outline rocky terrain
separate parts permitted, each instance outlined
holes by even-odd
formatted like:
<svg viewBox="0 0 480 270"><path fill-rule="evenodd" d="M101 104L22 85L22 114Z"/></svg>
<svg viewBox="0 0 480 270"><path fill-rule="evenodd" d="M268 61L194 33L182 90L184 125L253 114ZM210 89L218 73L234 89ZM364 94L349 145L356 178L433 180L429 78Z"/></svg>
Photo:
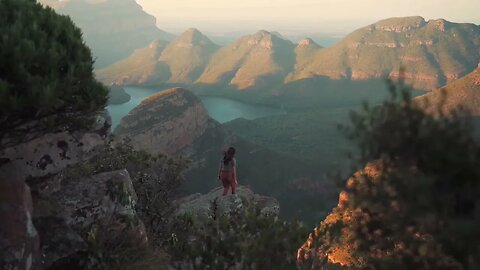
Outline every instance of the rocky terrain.
<svg viewBox="0 0 480 270"><path fill-rule="evenodd" d="M58 13L69 15L77 26L81 28L85 40L87 44L91 48L96 59L95 63L97 68L108 66L119 60L125 58L139 48L143 48L156 39L167 40L173 39L173 35L167 33L157 28L155 18L143 11L142 7L133 0L111 0L99 1L77 0L58 1L54 0L42 0L39 2L52 6Z"/></svg>
<svg viewBox="0 0 480 270"><path fill-rule="evenodd" d="M21 265L22 269L33 269L37 267L48 267L53 261L69 256L86 248L86 243L69 226L76 222L71 217L68 221L64 218L68 213L63 211L65 206L72 200L53 200L56 206L43 208L39 201L52 201L53 196L62 190L61 178L55 177L68 166L81 162L95 155L97 147L103 144L110 127L108 117L99 115L96 123L88 130L79 130L71 132L61 131L55 131L47 132L32 140L11 145L0 150L0 176L2 188L0 194L3 199L0 216L9 221L1 224L1 231L0 242L3 247L9 247L8 252L2 255L0 265L5 269L15 269L14 265ZM99 203L90 203L71 205L70 214L81 208L88 213L90 207L97 207L96 212L102 212ZM56 238L47 237L40 228L50 228L54 227L59 230L56 234L50 231ZM53 250L47 247L58 245L62 241L67 241L70 248L62 250ZM78 185L83 183L72 183L67 191L83 195ZM107 191L105 185L102 190L97 186L96 196L97 202L104 199L100 193ZM112 214L112 205L118 203L105 200ZM6 136L3 140L11 140L11 136ZM85 195L86 200L90 197Z"/></svg>
<svg viewBox="0 0 480 270"><path fill-rule="evenodd" d="M277 216L280 211L280 203L274 198L256 194L250 189L243 186L238 186L236 195L229 194L222 197L223 187L218 187L205 194L196 193L185 197L174 202L177 206L176 216L187 215L192 216L196 224L204 224L209 219L214 219L221 216L228 216L233 213L237 213L249 207L258 208L261 214L266 215Z"/></svg>
<svg viewBox="0 0 480 270"><path fill-rule="evenodd" d="M147 168L143 171L139 171L124 161L133 158L129 152L125 153L116 146L109 148L110 124L108 114L97 114L91 127L64 131L51 130L31 140L13 144L10 136L5 136L2 140L8 140L8 147L0 149L0 198L0 217L7 222L0 223L0 246L8 251L0 254L0 268L5 269L69 269L82 265L83 269L90 269L85 258L107 252L104 256L110 256L111 250L103 250L107 236L103 233L125 236L129 244L138 245L139 248L149 248L150 244L147 228L138 212L140 201L145 202L145 189L138 196L136 188L146 189L138 183L146 184L148 177L160 177L164 182L168 176L162 176ZM209 123L203 123L199 126L188 126L190 116L195 117L205 113L192 94L182 89L173 89L146 101L143 105L153 101L163 105L154 109L177 106L176 110L171 107L167 112L159 111L172 119L185 118L180 126L168 126L172 122L156 120L167 126L156 125L157 132L163 132L174 137L168 138L172 144L166 146L166 150L177 152L191 144L194 137L184 137L198 131L202 127L209 127ZM248 187L239 187L238 196L228 196L217 199L219 190L215 190L205 195L191 195L177 201L177 214L188 213L201 219L206 217L206 213L212 211L211 205L218 205L214 212L220 215L239 210L244 206L258 207L262 213L277 215L279 211L279 204L276 199L255 194ZM185 127L191 129L183 130L182 139L169 131ZM188 114L181 113L195 108L199 111ZM101 231L104 226L108 226L108 231ZM205 122L212 121L206 116ZM113 152L104 152L106 148Z"/></svg>
<svg viewBox="0 0 480 270"><path fill-rule="evenodd" d="M217 178L218 163L222 155L222 151L233 144L238 150L240 184L251 188L261 194L277 198L283 206L281 216L290 217L307 214L306 209L312 208L309 215L312 220L316 217L323 217L328 209L334 204L336 193L336 188L334 184L324 182L323 175L318 173L319 167L309 162L278 153L239 137L209 117L200 100L187 90L180 88L176 88L153 95L148 98L124 117L114 133L118 139L129 138L130 144L138 149L144 150L154 155L162 153L185 157L191 160L190 168L186 173L186 180L182 187L182 193L187 194L202 192L206 193L219 185ZM312 207L310 201L314 201L323 207ZM318 196L319 191L323 196ZM316 188L306 188L307 186Z"/></svg>
<svg viewBox="0 0 480 270"><path fill-rule="evenodd" d="M153 155L157 155L163 153L174 154L193 143L198 138L211 126L217 125L210 118L200 100L191 93L184 89L180 88L171 89L163 91L149 97L122 119L114 133L119 139L128 137L132 146L138 149L144 150Z"/></svg>

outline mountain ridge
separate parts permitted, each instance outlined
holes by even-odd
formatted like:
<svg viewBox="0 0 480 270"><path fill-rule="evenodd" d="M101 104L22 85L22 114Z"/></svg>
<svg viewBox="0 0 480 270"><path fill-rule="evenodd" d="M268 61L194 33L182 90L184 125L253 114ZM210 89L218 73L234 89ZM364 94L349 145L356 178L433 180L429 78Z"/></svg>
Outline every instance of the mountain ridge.
<svg viewBox="0 0 480 270"><path fill-rule="evenodd" d="M324 76L334 79L348 78L354 80L361 80L386 77L399 78L398 70L402 67L406 67L405 77L417 88L430 90L440 87L453 80L461 77L474 69L480 60L480 53L477 49L480 45L480 27L473 24L453 23L442 19L425 21L423 17L402 17L385 19L354 31L337 44L316 53L313 61L302 70L297 70L289 76L291 80L298 80L320 76Z"/></svg>
<svg viewBox="0 0 480 270"><path fill-rule="evenodd" d="M103 0L99 1L79 0L58 1L52 0L39 0L40 3L54 8L56 12L70 16L73 21L83 32L85 41L92 51L96 59L95 63L97 68L103 68L127 57L137 49L146 46L156 39L171 40L175 36L171 34L159 29L156 24L156 18L145 12L141 6L134 0Z"/></svg>
<svg viewBox="0 0 480 270"><path fill-rule="evenodd" d="M282 77L287 74L289 70L293 69L294 62L293 47L293 43L265 30L261 30L254 34L241 37L229 45L222 48L212 57L211 61L201 76L196 82L202 84L213 84L223 82L229 85L233 85L241 89L246 89L264 83L273 77Z"/></svg>
<svg viewBox="0 0 480 270"><path fill-rule="evenodd" d="M440 19L426 21L422 16L389 18L355 30L334 46L323 48L308 37L295 44L273 32L261 30L251 35L242 36L228 45L210 51L199 64L201 51L195 54L183 54L163 52L161 58L169 67L180 62L175 72L165 75L172 78L162 83L196 84L200 86L210 86L215 85L240 90L273 88L318 78L326 78L332 80L351 80L356 81L381 80L387 77L398 79L400 75L399 71L404 68L403 75L407 82L417 89L432 90L443 86L467 74L475 69L480 61L480 26L466 23L455 23ZM191 43L201 33L195 28L186 31L183 38L178 37L176 42ZM190 75L189 64L194 74Z"/></svg>

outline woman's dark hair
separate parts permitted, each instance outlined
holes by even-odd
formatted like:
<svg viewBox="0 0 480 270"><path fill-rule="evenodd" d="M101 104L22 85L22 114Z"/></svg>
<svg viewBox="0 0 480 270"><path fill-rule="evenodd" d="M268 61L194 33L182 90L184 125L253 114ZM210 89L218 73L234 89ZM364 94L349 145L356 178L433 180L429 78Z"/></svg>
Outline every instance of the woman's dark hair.
<svg viewBox="0 0 480 270"><path fill-rule="evenodd" d="M223 163L225 165L226 165L232 160L234 156L236 151L235 148L231 147L229 147L227 151L224 152Z"/></svg>

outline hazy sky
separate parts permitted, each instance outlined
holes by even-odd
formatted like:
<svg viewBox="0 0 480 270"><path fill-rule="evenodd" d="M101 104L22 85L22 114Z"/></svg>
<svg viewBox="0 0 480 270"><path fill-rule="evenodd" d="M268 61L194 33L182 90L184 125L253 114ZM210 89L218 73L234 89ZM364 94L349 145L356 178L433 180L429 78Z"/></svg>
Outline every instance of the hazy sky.
<svg viewBox="0 0 480 270"><path fill-rule="evenodd" d="M137 0L147 12L157 17L159 28L173 32L182 31L189 27L195 27L208 32L217 33L236 31L248 31L262 29L275 30L286 32L347 32L359 27L387 17L419 15L427 19L436 18L443 18L458 22L472 22L480 25L480 0L163 0Z"/></svg>

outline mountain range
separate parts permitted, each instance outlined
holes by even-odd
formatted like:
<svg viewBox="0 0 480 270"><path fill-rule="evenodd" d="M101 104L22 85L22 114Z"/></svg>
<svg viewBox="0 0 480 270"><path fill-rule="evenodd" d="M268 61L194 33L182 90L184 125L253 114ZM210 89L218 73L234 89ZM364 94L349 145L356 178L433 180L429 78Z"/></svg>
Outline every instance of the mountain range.
<svg viewBox="0 0 480 270"><path fill-rule="evenodd" d="M156 25L156 18L148 14L133 0L39 0L40 3L54 8L56 12L70 16L74 23L81 28L85 40L87 44L92 50L95 60L96 68L108 66L132 54L135 49L144 47L156 39L169 40L174 39L173 35L159 29Z"/></svg>
<svg viewBox="0 0 480 270"><path fill-rule="evenodd" d="M129 74L130 69L134 74L141 64L132 66L125 63L134 63L138 55L133 54L125 60L98 72L100 79L108 83L142 84L153 80L148 77L163 77L158 83L194 83L202 85L216 85L227 86L242 90L262 87L266 85L281 85L318 78L361 80L381 79L388 76L398 78L400 68L405 68L404 78L417 89L432 90L442 86L471 72L476 68L480 60L480 27L473 24L449 22L441 19L426 21L421 17L403 17L386 19L354 31L332 47L324 48L307 38L295 44L274 32L260 31L252 35L243 36L232 43L216 50L217 46L210 42L207 37L195 30L195 35L208 44L208 49L194 42L189 43L191 47L179 49L181 37L173 41L169 46L165 47L156 65L150 65L152 69L145 70L142 81L137 80L138 75ZM165 61L172 71L172 62L180 62L173 68L174 73L170 74L160 67ZM182 34L182 38L192 34L192 29ZM184 68L191 65L192 73ZM116 76L114 70L123 70Z"/></svg>

